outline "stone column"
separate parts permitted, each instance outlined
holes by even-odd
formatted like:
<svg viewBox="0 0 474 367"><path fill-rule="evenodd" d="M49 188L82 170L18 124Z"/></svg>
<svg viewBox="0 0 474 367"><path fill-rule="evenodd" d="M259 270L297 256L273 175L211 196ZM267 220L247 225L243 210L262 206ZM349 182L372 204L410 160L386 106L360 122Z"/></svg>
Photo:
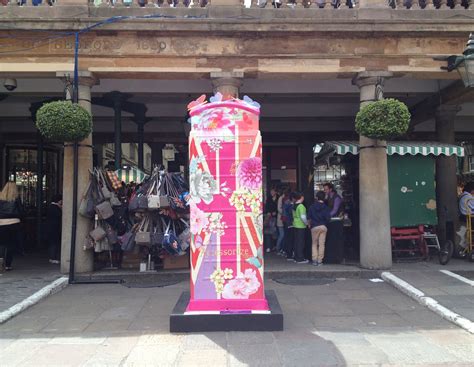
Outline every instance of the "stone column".
<svg viewBox="0 0 474 367"><path fill-rule="evenodd" d="M238 72L235 71L231 72L212 72L211 76L213 88L214 93L220 92L224 97L225 100L230 97L234 97L239 98L239 92L241 85L242 87L243 72Z"/></svg>
<svg viewBox="0 0 474 367"><path fill-rule="evenodd" d="M392 265L389 200L386 146L386 141L370 139L360 135L359 170L360 180L359 184L360 246L360 263L363 268L374 269L389 269ZM360 88L360 101L361 107L367 104L383 98L383 89L384 79L391 76L391 72L361 72L353 79L353 83Z"/></svg>
<svg viewBox="0 0 474 367"><path fill-rule="evenodd" d="M73 190L73 146L65 146L64 151L63 180L63 206L62 229L61 264L61 272L65 273L69 272L71 241ZM91 250L83 251L83 244L85 237L91 229L91 220L78 215L77 220L75 258L75 273L89 272L93 270L93 253ZM89 182L89 169L92 169L93 164L92 135L80 142L78 160L78 207L79 207L82 196ZM79 104L89 112L91 113L91 87L98 84L98 80L89 72L79 72ZM57 76L63 78L71 73L58 72Z"/></svg>
<svg viewBox="0 0 474 367"><path fill-rule="evenodd" d="M314 145L315 144L311 143L304 142L299 144L299 168L300 172L299 179L299 188L305 197L305 203L308 207L313 204L314 200L314 179L313 175L314 157Z"/></svg>
<svg viewBox="0 0 474 367"><path fill-rule="evenodd" d="M438 227L438 236L441 243L444 243L446 236L453 241L453 231L458 223L457 175L456 168L457 167L456 156L447 156L441 155L436 158L436 189L437 201ZM437 138L439 142L449 144L455 144L455 136L454 123L456 115L459 111L460 107L456 105L442 105L437 110L435 114Z"/></svg>

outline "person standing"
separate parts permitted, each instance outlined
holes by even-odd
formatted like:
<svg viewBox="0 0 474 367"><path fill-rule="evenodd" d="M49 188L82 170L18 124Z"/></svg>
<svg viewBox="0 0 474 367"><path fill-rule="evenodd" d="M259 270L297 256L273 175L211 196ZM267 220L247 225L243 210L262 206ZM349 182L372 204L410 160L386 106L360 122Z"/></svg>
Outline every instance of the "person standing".
<svg viewBox="0 0 474 367"><path fill-rule="evenodd" d="M322 265L324 259L325 245L327 230L327 226L330 220L330 209L324 204L325 194L322 190L316 193L316 201L310 206L308 217L311 226L312 248L312 261L313 265L318 266Z"/></svg>
<svg viewBox="0 0 474 367"><path fill-rule="evenodd" d="M284 239L286 256L288 261L294 261L294 240L293 219L294 197L294 193L292 193L288 190L287 194L287 198L284 202L283 207L283 215L282 220L285 225L285 237Z"/></svg>
<svg viewBox="0 0 474 367"><path fill-rule="evenodd" d="M303 203L304 201L304 196L300 193L295 193L294 198L295 202L293 212L294 244L295 242L295 259L294 259L297 264L306 264L310 261L304 258L305 237L305 233L308 222L307 220L306 213L307 213L306 208Z"/></svg>
<svg viewBox="0 0 474 367"><path fill-rule="evenodd" d="M276 246L277 254L281 256L285 256L284 243L284 238L285 234L283 218L284 217L283 208L284 203L286 199L286 192L283 194L281 191L277 203L277 221L276 221L278 236Z"/></svg>
<svg viewBox="0 0 474 367"><path fill-rule="evenodd" d="M330 213L331 217L339 217L343 210L342 203L342 199L339 195L335 190L334 185L331 183L326 183L323 185L323 189L325 194L325 199L326 203L330 210Z"/></svg>
<svg viewBox="0 0 474 367"><path fill-rule="evenodd" d="M277 213L277 205L278 197L276 189L273 187L270 191L270 195L267 199L265 205L265 211L264 232L265 236L264 240L266 251L267 253L272 251L275 248L274 243L275 242L277 227L276 229Z"/></svg>
<svg viewBox="0 0 474 367"><path fill-rule="evenodd" d="M327 183L323 185L326 196L326 203L330 210L330 215L331 219L327 226L328 231L327 232L325 258L325 263L341 263L344 256L344 230L342 218L343 209L343 202L341 197L335 190L334 185L330 183Z"/></svg>
<svg viewBox="0 0 474 367"><path fill-rule="evenodd" d="M0 247L4 248L5 264L5 270L12 270L13 254L19 243L20 233L20 224L23 211L16 184L17 183L11 181L6 183L0 194Z"/></svg>
<svg viewBox="0 0 474 367"><path fill-rule="evenodd" d="M61 244L62 215L62 195L58 194L53 196L51 203L47 210L46 227L48 242L49 262L53 264L59 264Z"/></svg>

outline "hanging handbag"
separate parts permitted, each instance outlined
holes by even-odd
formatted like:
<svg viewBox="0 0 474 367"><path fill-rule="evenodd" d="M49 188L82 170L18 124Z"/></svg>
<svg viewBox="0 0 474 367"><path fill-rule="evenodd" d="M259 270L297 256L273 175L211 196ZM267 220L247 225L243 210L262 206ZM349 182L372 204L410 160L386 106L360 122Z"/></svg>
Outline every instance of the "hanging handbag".
<svg viewBox="0 0 474 367"><path fill-rule="evenodd" d="M180 252L179 242L174 229L172 231L170 228L172 221L170 220L165 230L162 245L165 250L166 251L171 255L178 255ZM173 229L174 227L174 222L173 224Z"/></svg>
<svg viewBox="0 0 474 367"><path fill-rule="evenodd" d="M145 216L142 221L138 230L138 231L135 236L135 241L137 245L148 246L151 244L149 225L150 220L148 216Z"/></svg>
<svg viewBox="0 0 474 367"><path fill-rule="evenodd" d="M79 214L89 219L93 219L96 213L95 210L95 205L98 198L97 195L94 177L90 173L89 178L89 182L87 186L81 199L81 202L78 210Z"/></svg>
<svg viewBox="0 0 474 367"><path fill-rule="evenodd" d="M133 251L135 244L135 231L131 230L127 232L122 236L120 236L119 241L121 248L124 252L128 252Z"/></svg>
<svg viewBox="0 0 474 367"><path fill-rule="evenodd" d="M181 251L182 252L184 252L189 248L191 240L191 236L190 227L188 223L184 219L180 218L180 220L185 226L184 230L178 235L178 240Z"/></svg>
<svg viewBox="0 0 474 367"><path fill-rule="evenodd" d="M93 230L89 232L90 237L96 242L101 240L106 237L106 233L104 229L99 225L99 222L97 217L96 215L94 224L94 228Z"/></svg>
<svg viewBox="0 0 474 367"><path fill-rule="evenodd" d="M153 246L157 246L161 248L164 237L162 222L163 221L160 217L160 220L156 222L156 224L151 232L150 237L150 244Z"/></svg>
<svg viewBox="0 0 474 367"><path fill-rule="evenodd" d="M106 237L108 241L109 244L112 245L118 243L119 239L118 238L117 231L109 225L107 225L106 230Z"/></svg>
<svg viewBox="0 0 474 367"><path fill-rule="evenodd" d="M107 237L104 237L104 238L98 241L95 241L94 248L94 252L99 253L105 251L109 251L110 249L110 245L108 240Z"/></svg>
<svg viewBox="0 0 474 367"><path fill-rule="evenodd" d="M172 174L167 174L166 177L167 192L168 196L169 205L174 211L179 212L186 212L187 210L186 203L182 201L178 192L178 190L175 185L172 178Z"/></svg>
<svg viewBox="0 0 474 367"><path fill-rule="evenodd" d="M148 206L149 210L156 210L160 208L160 204L159 195L156 194L155 191L159 192L160 182L156 182L159 180L158 179L157 177L153 177L153 182L147 194Z"/></svg>
<svg viewBox="0 0 474 367"><path fill-rule="evenodd" d="M97 180L98 186L100 189L102 196L104 200L108 200L111 198L112 194L108 187L107 186L107 182L105 178L101 169L95 169L95 173Z"/></svg>
<svg viewBox="0 0 474 367"><path fill-rule="evenodd" d="M111 195L110 202L111 206L116 207L118 207L122 205L122 203L118 198L115 192L112 192Z"/></svg>
<svg viewBox="0 0 474 367"><path fill-rule="evenodd" d="M105 220L111 218L114 214L114 212L111 205L109 201L103 201L103 202L95 206L96 213L98 214L100 219L104 219Z"/></svg>
<svg viewBox="0 0 474 367"><path fill-rule="evenodd" d="M138 197L138 209L141 210L147 210L148 208L148 199L146 195L144 195L140 194Z"/></svg>
<svg viewBox="0 0 474 367"><path fill-rule="evenodd" d="M128 209L133 212L138 210L138 197L135 191L130 198L128 205Z"/></svg>

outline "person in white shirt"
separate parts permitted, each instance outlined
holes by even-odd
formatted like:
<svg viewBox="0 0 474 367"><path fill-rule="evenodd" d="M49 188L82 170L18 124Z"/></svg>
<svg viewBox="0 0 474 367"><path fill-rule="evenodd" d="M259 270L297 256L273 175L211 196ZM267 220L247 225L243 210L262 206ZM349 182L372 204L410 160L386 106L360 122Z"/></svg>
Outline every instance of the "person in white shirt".
<svg viewBox="0 0 474 367"><path fill-rule="evenodd" d="M474 183L471 183L471 182L466 184L460 197L459 202L459 209L461 216L461 220L465 222L466 220L467 210L469 207L470 213L474 214Z"/></svg>

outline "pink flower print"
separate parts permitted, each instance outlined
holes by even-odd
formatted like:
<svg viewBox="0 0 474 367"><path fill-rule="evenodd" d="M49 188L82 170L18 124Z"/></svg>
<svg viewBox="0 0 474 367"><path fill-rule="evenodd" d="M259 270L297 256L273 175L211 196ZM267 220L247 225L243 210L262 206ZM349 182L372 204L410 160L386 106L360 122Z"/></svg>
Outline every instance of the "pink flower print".
<svg viewBox="0 0 474 367"><path fill-rule="evenodd" d="M249 158L240 163L237 170L237 176L239 180L240 185L244 187L252 190L256 190L261 188L262 184L262 166L261 159L256 157L252 157L254 158Z"/></svg>
<svg viewBox="0 0 474 367"><path fill-rule="evenodd" d="M244 283L245 287L245 291L247 295L250 295L256 293L260 287L260 283L257 277L256 272L255 270L250 269L246 269L244 273L240 273L236 279L240 280Z"/></svg>
<svg viewBox="0 0 474 367"><path fill-rule="evenodd" d="M202 230L208 226L209 222L207 214L203 211L198 208L196 204L192 203L191 205L190 203L190 230L192 234L199 234Z"/></svg>
<svg viewBox="0 0 474 367"><path fill-rule="evenodd" d="M222 294L222 298L227 299L248 299L248 294L246 290L246 286L244 281L241 279L232 279L224 286Z"/></svg>

